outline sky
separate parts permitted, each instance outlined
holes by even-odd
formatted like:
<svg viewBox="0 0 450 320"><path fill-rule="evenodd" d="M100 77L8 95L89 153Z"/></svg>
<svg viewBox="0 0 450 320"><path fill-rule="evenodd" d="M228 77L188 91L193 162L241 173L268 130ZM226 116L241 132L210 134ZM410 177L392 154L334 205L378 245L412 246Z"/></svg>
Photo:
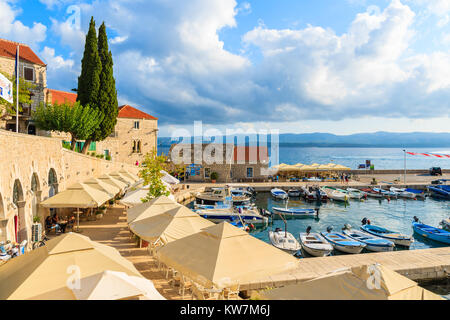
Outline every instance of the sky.
<svg viewBox="0 0 450 320"><path fill-rule="evenodd" d="M28 44L47 64L47 83L49 88L68 91L77 86L85 38L91 15L98 26L105 21L113 58L119 104L129 104L159 118L160 136L169 136L178 129L192 130L194 121L202 121L204 129L215 129L225 133L225 129L277 130L282 133L328 132L338 134L384 131L397 132L423 131L432 132L449 132L450 106L450 0L189 0L99 0L91 1L51 0L0 0L0 37Z"/></svg>

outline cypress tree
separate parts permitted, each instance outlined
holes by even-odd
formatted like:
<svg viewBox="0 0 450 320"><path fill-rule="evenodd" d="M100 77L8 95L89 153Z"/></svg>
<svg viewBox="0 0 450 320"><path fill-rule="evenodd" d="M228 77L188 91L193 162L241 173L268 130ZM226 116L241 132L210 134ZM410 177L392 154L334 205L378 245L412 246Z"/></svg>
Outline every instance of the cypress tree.
<svg viewBox="0 0 450 320"><path fill-rule="evenodd" d="M94 18L92 16L90 23L89 30L86 36L85 48L81 66L81 74L78 79L77 100L83 105L89 105L94 109L98 109L98 103L100 84L100 76L102 69L102 63L98 53L97 37ZM88 137L83 148L83 153L86 153L92 139Z"/></svg>
<svg viewBox="0 0 450 320"><path fill-rule="evenodd" d="M100 85L97 103L98 107L104 115L104 118L95 132L92 137L92 141L101 141L107 138L113 131L117 122L118 110L117 92L115 85L115 80L113 74L113 62L112 55L108 48L108 42L105 23L103 22L99 29L98 40L98 51L102 66L102 70L100 76Z"/></svg>

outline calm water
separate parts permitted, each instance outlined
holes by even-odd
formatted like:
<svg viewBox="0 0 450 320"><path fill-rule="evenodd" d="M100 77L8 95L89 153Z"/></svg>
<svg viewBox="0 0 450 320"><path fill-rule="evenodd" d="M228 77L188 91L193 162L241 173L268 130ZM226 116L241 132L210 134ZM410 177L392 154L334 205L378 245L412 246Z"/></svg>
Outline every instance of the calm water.
<svg viewBox="0 0 450 320"><path fill-rule="evenodd" d="M401 148L325 148L311 147L307 148L303 147L286 147L282 146L279 151L279 159L280 163L293 164L299 163L310 164L314 163L325 164L332 162L347 166L353 169L357 169L358 165L364 163L369 159L376 169L404 169L404 154ZM406 165L408 169L428 169L434 166L438 166L444 169L450 169L450 159L429 158L422 156L415 156L407 155L407 161ZM413 148L406 151L424 153L429 152L450 154L449 148L433 148L429 149L421 148ZM169 147L158 147L158 153L168 154Z"/></svg>
<svg viewBox="0 0 450 320"><path fill-rule="evenodd" d="M413 233L411 223L415 215L424 223L433 226L439 226L439 222L450 216L450 201L439 201L429 198L425 200L405 200L401 199L388 201L369 198L363 202L352 201L347 205L341 203L329 201L321 205L314 203L305 202L301 200L289 200L288 205L290 207L313 208L320 207L319 219L310 218L294 220L288 220L287 225L288 231L298 238L298 234L305 231L308 226L312 227L313 232L319 232L326 231L328 226L332 226L334 231L339 231L343 228L344 224L349 224L355 228L359 228L362 219L366 217L371 220L371 224L383 227L409 235ZM274 200L268 192L259 192L256 198L256 206L270 210L274 206L285 207L287 202ZM415 235L414 236L415 241L409 250L447 246ZM279 227L284 229L284 222L281 220L274 220L272 225L267 228L254 231L252 235L270 244L268 232L271 228Z"/></svg>

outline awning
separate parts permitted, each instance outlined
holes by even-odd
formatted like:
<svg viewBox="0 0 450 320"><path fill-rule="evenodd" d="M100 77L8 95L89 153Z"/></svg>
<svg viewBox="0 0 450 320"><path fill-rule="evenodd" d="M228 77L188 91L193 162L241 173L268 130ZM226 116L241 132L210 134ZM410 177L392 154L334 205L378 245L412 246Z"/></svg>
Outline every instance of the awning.
<svg viewBox="0 0 450 320"><path fill-rule="evenodd" d="M108 193L111 197L112 198L116 196L121 190L120 188L111 184L107 183L102 180L94 178L90 178L90 179L83 181L83 183L89 186L104 192Z"/></svg>
<svg viewBox="0 0 450 320"><path fill-rule="evenodd" d="M126 182L119 180L106 174L104 174L96 178L104 182L112 185L121 189L122 191L126 189L128 185Z"/></svg>

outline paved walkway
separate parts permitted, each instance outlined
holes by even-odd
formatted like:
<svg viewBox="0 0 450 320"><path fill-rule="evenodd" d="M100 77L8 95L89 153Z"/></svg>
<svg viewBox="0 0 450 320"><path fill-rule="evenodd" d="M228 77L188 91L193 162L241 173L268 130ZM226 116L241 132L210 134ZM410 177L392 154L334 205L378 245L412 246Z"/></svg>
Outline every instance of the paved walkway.
<svg viewBox="0 0 450 320"><path fill-rule="evenodd" d="M178 293L178 289L170 286L163 273L157 270L154 259L149 256L146 248L139 248L136 241L130 237L130 233L127 228L126 217L123 206L115 205L114 208L108 208L106 213L101 220L95 221L81 222L80 225L81 234L90 238L91 240L113 247L119 251L122 256L131 261L140 273L145 277L152 280L157 290L166 298L172 300L181 300L182 298ZM186 300L192 298L188 294L184 299Z"/></svg>

